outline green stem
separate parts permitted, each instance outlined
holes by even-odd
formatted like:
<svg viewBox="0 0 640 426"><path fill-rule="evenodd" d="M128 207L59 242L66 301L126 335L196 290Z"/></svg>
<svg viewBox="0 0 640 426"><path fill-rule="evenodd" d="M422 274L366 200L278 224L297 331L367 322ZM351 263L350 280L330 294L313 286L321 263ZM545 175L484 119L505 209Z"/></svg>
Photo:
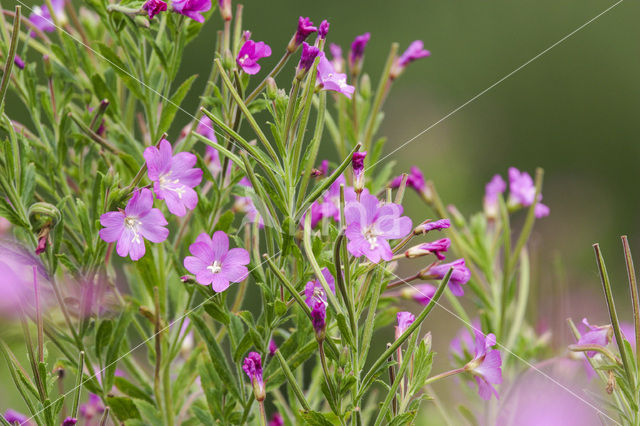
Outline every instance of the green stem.
<svg viewBox="0 0 640 426"><path fill-rule="evenodd" d="M260 94L266 85L269 78L274 78L280 71L284 66L293 52L285 51L285 53L276 65L260 84L248 95L246 99L246 103L248 104Z"/></svg>
<svg viewBox="0 0 640 426"><path fill-rule="evenodd" d="M82 351L80 351L77 367L77 374L76 381L75 394L72 407L71 416L74 418L78 418L77 412L78 414L79 401L81 393L83 382L84 361L84 357L85 353Z"/></svg>
<svg viewBox="0 0 640 426"><path fill-rule="evenodd" d="M630 290L632 301L635 329L636 351L636 369L640 364L640 303L639 299L636 275L633 261L627 236L626 235L621 237L623 246Z"/></svg>
<svg viewBox="0 0 640 426"><path fill-rule="evenodd" d="M299 386L287 362L278 349L275 354L275 355L280 363L284 374L290 385L296 397L302 406L306 410L311 410L310 406L305 397L303 392Z"/></svg>
<svg viewBox="0 0 640 426"><path fill-rule="evenodd" d="M616 340L620 353L624 369L630 384L633 385L634 382L626 352L615 305L612 292L611 286L606 268L603 257L600 250L599 244L595 243L593 246L604 291L608 309Z"/></svg>
<svg viewBox="0 0 640 426"><path fill-rule="evenodd" d="M5 64L3 77L0 86L0 112L3 108L4 104L4 100L8 86L15 58L21 21L21 6L15 6L15 11L13 27L7 60Z"/></svg>
<svg viewBox="0 0 640 426"><path fill-rule="evenodd" d="M465 367L461 367L463 368L460 368L441 373L435 376L433 376L429 378L425 381L425 385L426 385L453 375L461 373L465 371Z"/></svg>

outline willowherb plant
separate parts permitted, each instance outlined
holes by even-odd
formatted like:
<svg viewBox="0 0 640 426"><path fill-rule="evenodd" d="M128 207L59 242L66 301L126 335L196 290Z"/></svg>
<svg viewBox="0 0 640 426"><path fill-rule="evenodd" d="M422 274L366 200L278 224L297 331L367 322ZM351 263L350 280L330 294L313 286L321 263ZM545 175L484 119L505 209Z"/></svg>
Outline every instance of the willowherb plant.
<svg viewBox="0 0 640 426"><path fill-rule="evenodd" d="M523 369L508 353L527 358L539 355L538 336L524 321L529 287L529 261L526 245L536 218L550 212L541 202L542 171L532 177L514 168L509 170L509 197L505 200L506 183L498 175L487 185L483 211L466 220L454 207L445 208L432 182L427 182L418 168L392 179L390 163L381 164L385 139L376 136L383 117L382 107L393 83L412 61L431 55L417 40L401 55L393 43L375 92L364 65L369 33L356 37L345 60L339 45L330 44L331 60L325 52L330 23L301 18L277 65L267 72L260 60L273 54L272 47L243 28L241 4L233 11L230 0L121 1L89 0L79 8L66 0L48 0L25 17L20 7L0 13L4 71L0 88L2 143L0 179L0 214L11 224L0 247L1 316L20 322L30 366L22 366L3 336L0 347L28 415L9 410L0 419L3 424L238 424L370 424L414 422L421 400L436 396L429 384L459 373L472 381L485 405L472 395L462 415L497 420L496 399L503 376ZM222 22L211 57L202 58L212 66L194 115L180 107L197 76L176 82L185 45L196 37L217 6ZM452 343L453 370L432 375L431 334L421 335L420 328L443 295L467 326ZM402 209L405 188L414 188L437 217L420 217L417 227ZM4 99L9 90L28 112L29 122L16 122ZM511 233L510 213L527 208L525 224L516 239ZM414 275L403 279L395 274L396 260L420 262ZM318 161L319 145L333 142L338 162ZM178 112L189 114L190 122L178 135L169 136ZM414 299L422 308L418 314L398 310L398 298ZM469 289L479 313L471 316L458 300ZM397 320L395 336L388 344L381 329ZM284 68L296 68L291 83L278 77ZM440 231L449 236L427 242L418 240ZM450 251L459 256L446 262Z"/></svg>

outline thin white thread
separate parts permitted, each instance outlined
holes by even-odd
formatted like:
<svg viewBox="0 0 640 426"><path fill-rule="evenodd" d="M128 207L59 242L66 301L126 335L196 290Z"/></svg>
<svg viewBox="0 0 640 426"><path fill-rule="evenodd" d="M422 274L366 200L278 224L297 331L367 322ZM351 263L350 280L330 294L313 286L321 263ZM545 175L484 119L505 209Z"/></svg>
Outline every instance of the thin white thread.
<svg viewBox="0 0 640 426"><path fill-rule="evenodd" d="M620 0L579 27L508 74L449 113L439 120L422 131L382 158L377 162L365 169L366 170L374 166L395 153L460 110L480 97L493 88L573 35L624 1ZM47 20L51 24L74 40L129 76L142 85L152 91L184 113L195 120L196 117L178 105L125 70L120 68L98 52L75 37L63 28L56 26L54 22ZM200 304L172 322L162 330L154 334L101 370L81 383L81 385L103 372L109 367L131 353L180 320L201 306L216 295L212 295ZM574 396L590 406L600 413L618 424L616 421L548 375L498 343L496 344L502 347L508 352L550 380L569 392ZM464 320L437 302L434 303L457 318L465 324ZM66 393L57 398L56 401L67 396L78 388L74 387ZM15 0L27 9L33 12L33 9L20 0ZM26 420L30 420L45 410L43 409ZM205 125L208 129L221 136L215 129ZM266 260L254 267L251 271L264 264ZM396 276L399 279L415 289L415 287ZM280 254L276 253L272 258ZM240 148L236 145L230 140L231 143ZM474 329L472 325L468 324Z"/></svg>
<svg viewBox="0 0 640 426"><path fill-rule="evenodd" d="M416 135L409 139L373 164L364 169L368 170L403 148L447 119L482 96L489 91L521 70L525 67L539 58L593 22L623 2L625 0L620 0L609 7L574 30L515 69L456 108L448 113L437 121L421 131Z"/></svg>
<svg viewBox="0 0 640 426"><path fill-rule="evenodd" d="M619 425L620 423L595 406L549 375L536 367L528 361L513 352L496 340L496 346L499 346L503 350L516 358L538 373L563 389L602 415ZM484 332L466 321L458 315L441 304L437 301L430 298L418 288L397 275L391 271L385 270L400 281L416 291L426 298L433 301L435 305L441 308L468 326L476 332L481 334L485 337L487 336Z"/></svg>

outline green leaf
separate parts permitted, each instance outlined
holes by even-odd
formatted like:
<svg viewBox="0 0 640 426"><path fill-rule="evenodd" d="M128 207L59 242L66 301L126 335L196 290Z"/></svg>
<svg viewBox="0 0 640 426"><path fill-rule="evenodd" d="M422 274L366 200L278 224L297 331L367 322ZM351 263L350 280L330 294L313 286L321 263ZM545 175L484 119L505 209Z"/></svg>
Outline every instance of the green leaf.
<svg viewBox="0 0 640 426"><path fill-rule="evenodd" d="M126 335L127 328L132 318L131 313L129 309L125 309L119 318L113 334L113 339L108 349L105 364L105 369L103 382L105 389L111 389L113 385L115 372L120 353L120 347L122 342Z"/></svg>
<svg viewBox="0 0 640 426"><path fill-rule="evenodd" d="M168 131L182 102L189 91L194 81L197 77L197 75L192 75L179 86L173 94L168 102L165 104L161 114L156 135L161 135Z"/></svg>
<svg viewBox="0 0 640 426"><path fill-rule="evenodd" d="M124 397L107 397L107 403L111 410L117 418L121 421L125 421L129 419L141 419L141 416L139 410L131 399Z"/></svg>
<svg viewBox="0 0 640 426"><path fill-rule="evenodd" d="M104 319L100 324L96 333L95 340L95 348L96 358L101 359L103 349L108 345L111 340L112 333L113 327L113 321L110 319Z"/></svg>
<svg viewBox="0 0 640 426"><path fill-rule="evenodd" d="M115 387L119 390L124 394L133 398L143 400L149 402L150 404L154 404L153 400L146 392L124 378L122 377L115 377Z"/></svg>
<svg viewBox="0 0 640 426"><path fill-rule="evenodd" d="M229 325L230 319L229 315L221 309L219 305L214 302L209 302L204 305L204 309L213 319L226 325Z"/></svg>
<svg viewBox="0 0 640 426"><path fill-rule="evenodd" d="M227 387L233 394L236 398L240 399L240 393L237 382L231 371L226 358L220 346L207 326L199 316L194 314L195 315L190 315L191 320L202 337L206 344L209 351L210 358L216 372L220 377L223 385Z"/></svg>
<svg viewBox="0 0 640 426"><path fill-rule="evenodd" d="M115 52L108 46L102 43L97 43L97 47L100 52L110 64L112 69L122 78L122 80L127 87L138 99L143 100L145 97L140 87L140 83L136 79L132 71L129 70L127 66L123 63Z"/></svg>
<svg viewBox="0 0 640 426"><path fill-rule="evenodd" d="M331 426L335 424L340 424L339 419L335 415L331 414L326 414L314 411L307 411L301 410L300 412L302 417L307 425L316 426Z"/></svg>
<svg viewBox="0 0 640 426"><path fill-rule="evenodd" d="M154 425L161 426L165 424L164 420L161 415L156 406L149 403L141 399L137 399L132 401L133 402L144 420L143 424L148 425Z"/></svg>

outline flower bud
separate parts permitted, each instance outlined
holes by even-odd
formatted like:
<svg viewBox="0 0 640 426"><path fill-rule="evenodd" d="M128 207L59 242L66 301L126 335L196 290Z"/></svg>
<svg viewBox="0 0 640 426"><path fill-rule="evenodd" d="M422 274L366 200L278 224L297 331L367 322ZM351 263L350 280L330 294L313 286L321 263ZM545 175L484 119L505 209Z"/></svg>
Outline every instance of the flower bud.
<svg viewBox="0 0 640 426"><path fill-rule="evenodd" d="M364 73L361 78L359 84L359 92L362 96L365 100L366 99L370 98L372 93L371 86L371 80L369 74Z"/></svg>
<svg viewBox="0 0 640 426"><path fill-rule="evenodd" d="M352 165L354 177L354 189L356 193L361 193L364 188L364 173L365 169L364 166L364 162L367 152L366 151L362 152L354 152L352 159Z"/></svg>
<svg viewBox="0 0 640 426"><path fill-rule="evenodd" d="M231 0L219 0L219 8L221 16L224 21L230 21L232 18L232 13Z"/></svg>
<svg viewBox="0 0 640 426"><path fill-rule="evenodd" d="M303 42L309 35L319 30L314 26L312 21L307 17L299 17L298 26L295 34L294 34L287 47L288 52L293 53Z"/></svg>
<svg viewBox="0 0 640 426"><path fill-rule="evenodd" d="M260 402L264 400L266 396L266 392L262 374L263 372L261 362L261 356L256 352L250 352L244 361L243 369L250 379L252 384L255 399Z"/></svg>
<svg viewBox="0 0 640 426"><path fill-rule="evenodd" d="M268 77L267 79L266 86L266 92L268 99L272 100L272 101L276 99L278 95L278 89L277 85L275 81L272 77Z"/></svg>

